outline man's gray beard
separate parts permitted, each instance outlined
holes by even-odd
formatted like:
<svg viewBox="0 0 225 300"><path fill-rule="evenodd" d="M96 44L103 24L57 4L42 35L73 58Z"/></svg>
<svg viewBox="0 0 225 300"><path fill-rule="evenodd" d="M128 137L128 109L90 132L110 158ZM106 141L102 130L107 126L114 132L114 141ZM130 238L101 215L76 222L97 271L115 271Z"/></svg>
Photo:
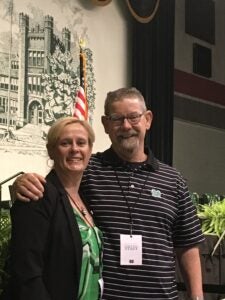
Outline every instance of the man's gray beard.
<svg viewBox="0 0 225 300"><path fill-rule="evenodd" d="M133 138L126 139L122 139L120 143L121 149L124 151L122 152L132 153L138 146L138 139L135 137L131 137Z"/></svg>

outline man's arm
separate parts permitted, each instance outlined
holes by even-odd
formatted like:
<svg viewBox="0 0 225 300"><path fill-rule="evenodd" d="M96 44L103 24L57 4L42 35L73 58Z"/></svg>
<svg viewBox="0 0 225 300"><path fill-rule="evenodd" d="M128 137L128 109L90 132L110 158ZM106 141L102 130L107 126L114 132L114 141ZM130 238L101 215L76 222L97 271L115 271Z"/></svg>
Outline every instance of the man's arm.
<svg viewBox="0 0 225 300"><path fill-rule="evenodd" d="M190 299L197 300L202 300L203 298L202 278L201 265L200 257L199 253L199 249L196 245L196 247L188 248L178 248L176 249L176 253L180 268L187 291L187 293Z"/></svg>
<svg viewBox="0 0 225 300"><path fill-rule="evenodd" d="M37 200L43 196L44 189L43 185L46 182L44 177L36 173L26 173L16 178L13 184L13 197L14 199L18 199L24 201Z"/></svg>

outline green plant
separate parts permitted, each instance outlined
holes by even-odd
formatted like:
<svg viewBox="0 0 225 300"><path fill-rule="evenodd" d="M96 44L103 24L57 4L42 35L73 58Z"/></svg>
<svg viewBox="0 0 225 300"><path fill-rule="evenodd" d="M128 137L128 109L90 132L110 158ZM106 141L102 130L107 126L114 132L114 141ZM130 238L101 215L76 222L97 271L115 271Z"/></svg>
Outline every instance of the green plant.
<svg viewBox="0 0 225 300"><path fill-rule="evenodd" d="M216 235L220 238L222 236L225 230L225 198L219 201L215 197L214 201L210 201L209 203L201 205L200 203L197 207L198 218L199 217L200 218L202 226L202 230L204 234L209 234Z"/></svg>
<svg viewBox="0 0 225 300"><path fill-rule="evenodd" d="M8 279L8 275L4 269L6 260L8 256L9 252L9 242L11 234L11 226L9 210L5 210L1 209L0 212L0 294L1 294L4 284L7 280Z"/></svg>

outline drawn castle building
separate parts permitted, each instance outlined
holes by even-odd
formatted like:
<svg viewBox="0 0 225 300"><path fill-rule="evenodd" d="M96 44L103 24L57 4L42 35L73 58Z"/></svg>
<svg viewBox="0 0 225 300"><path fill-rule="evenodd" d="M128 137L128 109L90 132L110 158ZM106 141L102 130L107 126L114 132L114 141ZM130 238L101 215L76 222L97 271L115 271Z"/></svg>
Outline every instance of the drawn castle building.
<svg viewBox="0 0 225 300"><path fill-rule="evenodd" d="M16 128L22 127L28 123L36 124L37 125L43 123L43 118L44 108L43 104L44 94L44 90L42 84L42 74L45 73L50 74L50 68L48 58L54 51L57 45L59 45L63 51L70 51L71 35L70 31L66 28L63 28L61 41L54 33L54 26L53 17L49 16L44 16L44 26L37 25L33 28L30 28L29 23L29 18L26 14L20 13L19 16L19 32L18 49L12 49L12 54L6 53L0 53L0 62L1 66L0 71L0 126L6 126L7 124L11 127ZM8 103L8 98L11 101Z"/></svg>

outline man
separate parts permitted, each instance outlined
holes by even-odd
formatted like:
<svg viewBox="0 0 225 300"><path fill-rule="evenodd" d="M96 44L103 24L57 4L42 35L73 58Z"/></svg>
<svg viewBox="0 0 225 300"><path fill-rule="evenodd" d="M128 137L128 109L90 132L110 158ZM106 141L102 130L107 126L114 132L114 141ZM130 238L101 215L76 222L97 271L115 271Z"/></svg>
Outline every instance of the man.
<svg viewBox="0 0 225 300"><path fill-rule="evenodd" d="M104 268L103 275L105 284L103 299L110 300L178 299L175 277L175 265L174 252L176 254L184 280L189 298L195 300L203 299L201 272L198 244L204 240L200 229L200 225L185 182L181 175L173 168L157 160L149 150L145 148L144 142L146 131L150 129L153 116L151 111L147 110L143 97L139 91L134 88L124 88L108 93L105 103L105 114L102 118L103 125L112 142L110 149L93 155L82 180L81 189L88 200L94 213L94 217L104 236L104 255L103 260ZM42 196L44 179L38 174L24 174L16 180L15 186L16 196L22 200L37 199Z"/></svg>

